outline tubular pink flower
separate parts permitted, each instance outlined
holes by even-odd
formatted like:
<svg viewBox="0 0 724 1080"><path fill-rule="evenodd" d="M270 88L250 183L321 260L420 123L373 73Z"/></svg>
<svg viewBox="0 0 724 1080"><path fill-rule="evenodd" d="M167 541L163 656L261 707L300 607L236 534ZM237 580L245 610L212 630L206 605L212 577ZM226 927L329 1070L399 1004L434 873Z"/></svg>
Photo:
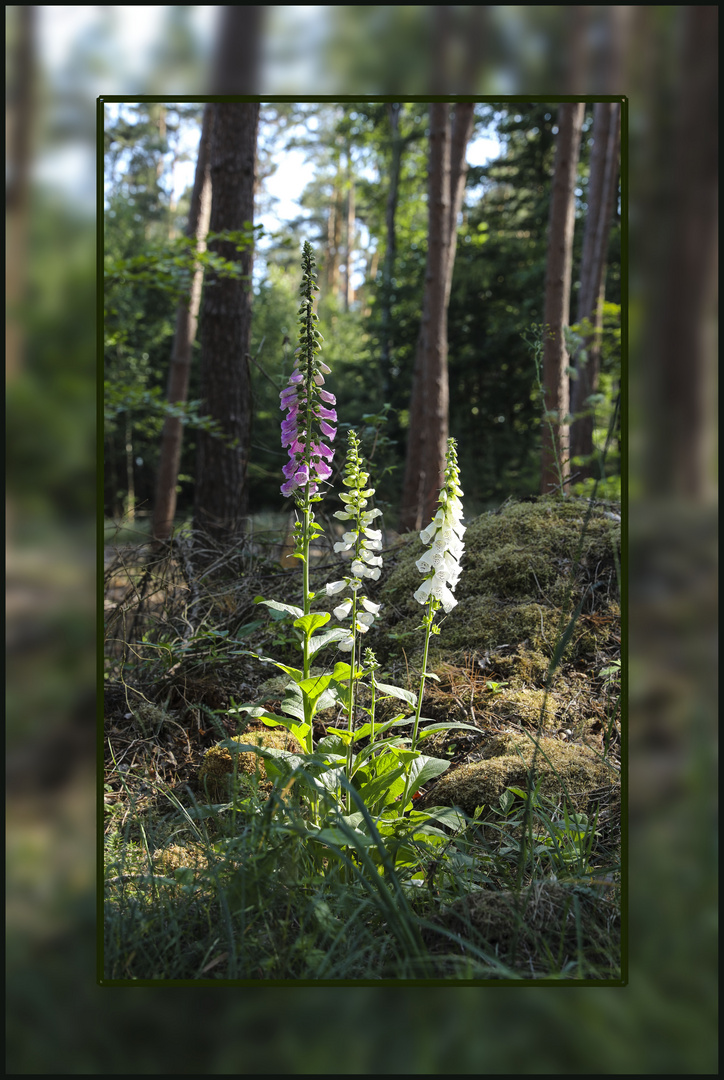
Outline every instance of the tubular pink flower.
<svg viewBox="0 0 724 1080"><path fill-rule="evenodd" d="M283 495L296 495L298 500L317 492L320 484L332 476L330 464L335 452L321 440L322 436L332 441L336 436L336 397L328 391L320 389L330 369L318 357L323 338L316 326L319 317L314 313L313 292L318 291L314 275L314 261L310 245L304 244L302 295L298 316L300 326L299 345L295 351L294 366L287 385L280 393L280 408L288 413L281 424L281 444L288 449L289 461L282 471L286 480L281 489Z"/></svg>
<svg viewBox="0 0 724 1080"><path fill-rule="evenodd" d="M312 443L312 454L316 457L323 457L330 461L333 459L334 451L322 443Z"/></svg>

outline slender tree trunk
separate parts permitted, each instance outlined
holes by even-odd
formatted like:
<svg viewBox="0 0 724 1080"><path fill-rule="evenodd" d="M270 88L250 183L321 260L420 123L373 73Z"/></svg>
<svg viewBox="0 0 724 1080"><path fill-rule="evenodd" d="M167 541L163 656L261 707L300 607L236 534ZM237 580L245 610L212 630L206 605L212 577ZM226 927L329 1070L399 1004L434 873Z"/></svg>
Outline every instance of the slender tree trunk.
<svg viewBox="0 0 724 1080"><path fill-rule="evenodd" d="M125 449L126 471L127 500L126 505L126 517L130 523L135 523L135 506L136 502L135 493L135 481L133 451L133 431L131 421L127 417L125 427Z"/></svg>
<svg viewBox="0 0 724 1080"><path fill-rule="evenodd" d="M203 280L203 267L198 263L194 270L189 298L178 302L175 333L168 379L167 398L170 404L184 403L187 399L193 346L196 335ZM179 417L166 416L163 426L152 528L153 539L160 541L166 541L171 534L176 507L177 486L183 437L183 426ZM209 153L214 108L207 103L204 113L186 235L196 241L197 251L205 251L211 206L211 183Z"/></svg>
<svg viewBox="0 0 724 1080"><path fill-rule="evenodd" d="M661 201L647 206L646 224L638 227L647 246L652 238L658 242L648 265L652 299L642 333L643 363L648 385L642 408L648 432L643 476L650 496L673 496L693 502L716 499L717 298L718 154L718 110L717 73L718 6L696 6L680 8L681 67L680 87L673 116L663 115L659 121L662 153L653 166L662 169L670 185Z"/></svg>
<svg viewBox="0 0 724 1080"><path fill-rule="evenodd" d="M581 264L581 280L576 321L588 320L590 328L575 359L575 376L570 383L572 423L570 433L571 460L582 457L584 461L573 466L577 480L593 475L594 469L590 460L593 453L593 414L586 401L597 389L601 352L602 311L605 288L605 267L617 176L620 121L620 106L614 103L597 103L594 108L593 147L591 158L588 203Z"/></svg>
<svg viewBox="0 0 724 1080"><path fill-rule="evenodd" d="M224 240L212 240L208 248L225 259L241 262L241 277L223 277L215 273L208 274L204 290L201 319L202 373L201 384L202 408L219 426L221 438L204 431L199 432L194 512L194 529L227 546L243 532L248 502L246 479L251 420L251 387L248 354L250 342L252 290L251 283L253 252L251 244L239 255L234 244ZM213 106L215 115L211 146L212 203L210 233L244 230L245 223L253 223L256 149L259 103L218 103Z"/></svg>
<svg viewBox="0 0 724 1080"><path fill-rule="evenodd" d="M399 121L402 105L398 103L388 103L387 110L390 124L391 140L391 156L388 193L385 216L386 230L386 246L382 272L381 309L381 336L380 361L384 400L389 396L390 372L391 300L396 254L396 229L395 225L404 141L400 135Z"/></svg>
<svg viewBox="0 0 724 1080"><path fill-rule="evenodd" d="M407 452L399 530L418 530L432 518L443 477L448 430L449 391L447 361L447 313L454 265L457 224L463 197L466 170L465 153L473 121L473 105L468 103L456 105L454 121L450 122L450 106L444 102L430 105L430 162L428 248L422 320L417 346L411 398Z"/></svg>
<svg viewBox="0 0 724 1080"><path fill-rule="evenodd" d="M332 295L336 286L337 263L336 240L337 196L336 180L332 192L332 197L330 202L327 220L327 230L326 255L324 267L325 271L325 295Z"/></svg>
<svg viewBox="0 0 724 1080"><path fill-rule="evenodd" d="M543 382L546 415L542 427L542 450L541 493L565 490L569 470L569 431L566 419L569 409L569 383L567 371L567 357L563 330L569 323L569 314L575 205L574 192L584 111L584 103L564 103L559 106L557 121L558 130L551 197L545 289L544 314Z"/></svg>
<svg viewBox="0 0 724 1080"><path fill-rule="evenodd" d="M220 7L214 59L213 58L210 90L213 95L231 94L256 95L259 91L259 65L261 53L260 45L267 9L262 5L230 5Z"/></svg>
<svg viewBox="0 0 724 1080"><path fill-rule="evenodd" d="M26 299L27 285L28 215L32 145L36 107L36 6L28 5L13 8L18 25L14 55L8 58L11 64L12 80L8 90L7 107L7 146L10 169L6 191L6 381L18 375L23 365L24 335L20 309Z"/></svg>
<svg viewBox="0 0 724 1080"><path fill-rule="evenodd" d="M342 207L341 176L341 170L337 161L337 170L333 185L332 195L327 223L327 250L325 264L325 282L327 294L339 299L340 289L340 274L339 265L340 243L340 220Z"/></svg>
<svg viewBox="0 0 724 1080"><path fill-rule="evenodd" d="M349 310L354 298L354 293L352 275L352 267L354 251L355 233L355 189L352 165L351 150L348 149L348 187L347 210L346 238L347 242L346 257L345 290L345 310Z"/></svg>

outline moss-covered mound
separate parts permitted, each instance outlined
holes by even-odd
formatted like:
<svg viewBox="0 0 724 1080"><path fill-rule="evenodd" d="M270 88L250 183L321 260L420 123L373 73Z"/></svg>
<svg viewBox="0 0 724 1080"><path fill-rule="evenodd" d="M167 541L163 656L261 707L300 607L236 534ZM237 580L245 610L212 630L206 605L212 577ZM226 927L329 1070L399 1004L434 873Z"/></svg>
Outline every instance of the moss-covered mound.
<svg viewBox="0 0 724 1080"><path fill-rule="evenodd" d="M507 677L543 684L554 649L570 613L583 601L579 618L564 658L584 662L594 656L620 615L617 571L620 524L603 510L594 510L581 543L581 534L588 504L580 500L541 499L508 505L472 520L466 532L462 572L456 591L457 605L445 620L439 646L433 639L432 662L467 652L494 653L498 670ZM386 664L405 654L409 661L422 650L421 607L412 596L422 580L415 563L424 550L418 535L411 535L385 554L382 579L369 593L385 607L366 641Z"/></svg>
<svg viewBox="0 0 724 1080"><path fill-rule="evenodd" d="M263 757L251 751L247 751L236 754L221 746L213 746L206 752L200 766L198 780L200 791L207 793L213 801L222 801L230 796L230 784L233 774L235 757L237 761L239 791L243 795L251 793L253 788L252 779L256 776L258 780L258 787L261 792L268 793L272 786L266 771ZM294 753L302 753L303 749L297 739L284 727L271 728L258 728L249 730L242 735L233 737L235 742L285 750Z"/></svg>
<svg viewBox="0 0 724 1080"><path fill-rule="evenodd" d="M570 806L582 811L588 810L594 792L611 788L619 779L618 772L587 747L569 744L543 736L536 742L527 735L505 732L491 739L482 752L483 760L458 767L443 776L418 802L419 809L436 805L457 806L471 816L478 807L496 805L504 791L511 786L525 789L529 769L532 762L535 782L540 781L540 792L551 797L565 797Z"/></svg>

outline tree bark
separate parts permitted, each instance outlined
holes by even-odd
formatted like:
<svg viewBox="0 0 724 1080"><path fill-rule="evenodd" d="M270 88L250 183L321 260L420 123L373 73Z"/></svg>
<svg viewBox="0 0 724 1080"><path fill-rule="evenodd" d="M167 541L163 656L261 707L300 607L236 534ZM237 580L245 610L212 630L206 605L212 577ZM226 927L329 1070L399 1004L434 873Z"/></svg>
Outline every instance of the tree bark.
<svg viewBox="0 0 724 1080"><path fill-rule="evenodd" d="M581 264L581 279L576 321L588 320L591 328L575 358L576 375L570 382L570 410L573 417L570 433L571 460L583 457L584 462L573 465L576 478L581 479L593 475L593 414L586 401L597 389L601 354L602 312L605 289L605 268L618 168L618 154L620 134L620 106L614 103L597 103L594 108L593 147L591 158L588 203Z"/></svg>
<svg viewBox="0 0 724 1080"><path fill-rule="evenodd" d="M348 192L347 200L346 247L345 296L345 310L349 311L354 295L352 269L355 235L355 191L354 178L352 166L351 150L349 147L347 152L348 170L348 178L347 182Z"/></svg>
<svg viewBox="0 0 724 1080"><path fill-rule="evenodd" d="M259 92L260 76L260 44L266 12L264 5L231 5L219 7L219 20L210 87L212 95L255 95Z"/></svg>
<svg viewBox="0 0 724 1080"><path fill-rule="evenodd" d="M168 379L167 399L170 404L184 403L187 399L193 346L196 336L203 281L203 267L198 263L194 269L189 297L179 302L177 309L176 326ZM183 437L183 426L180 418L167 415L163 427L152 526L152 534L155 541L167 541L171 534L176 509L178 477ZM186 231L188 237L195 240L199 253L205 250L211 207L211 183L209 153L213 118L214 114L212 105L206 104L204 111L194 182Z"/></svg>
<svg viewBox="0 0 724 1080"><path fill-rule="evenodd" d="M569 324L569 317L575 206L574 193L584 111L584 103L564 103L559 106L557 121L558 128L550 210L544 308L543 385L546 416L542 425L542 451L541 492L545 494L566 489L569 472L569 431L566 419L569 409L569 385L563 328Z"/></svg>
<svg viewBox="0 0 724 1080"><path fill-rule="evenodd" d="M399 121L402 105L398 103L387 103L387 111L390 125L391 143L391 156L389 176L389 186L385 212L386 238L385 254L382 271L380 365L381 369L384 400L389 396L390 360L391 304L392 285L396 255L396 217L402 157L404 142L400 134Z"/></svg>
<svg viewBox="0 0 724 1080"><path fill-rule="evenodd" d="M653 163L670 182L663 198L646 206L647 218L638 227L647 244L656 241L649 267L651 302L641 334L644 372L647 380L647 395L642 407L648 434L643 471L647 492L654 497L674 496L690 502L715 501L717 492L716 465L717 332L718 118L717 67L718 7L697 5L680 9L681 27L680 86L674 116L662 115L658 127L662 148L661 158Z"/></svg>
<svg viewBox="0 0 724 1080"><path fill-rule="evenodd" d="M473 122L473 104L457 104L452 125L449 104L433 103L430 107L430 168L428 222L428 248L422 318L417 347L409 416L408 442L400 521L400 530L418 530L432 518L443 477L448 430L449 391L447 361L447 313L454 265L457 222L463 197L466 166L465 153Z"/></svg>
<svg viewBox="0 0 724 1080"><path fill-rule="evenodd" d="M202 410L220 425L221 438L199 431L193 529L228 547L243 533L248 504L246 478L251 422L251 387L248 357L250 341L252 296L251 281L253 249L250 243L240 255L232 242L213 238L208 248L225 259L241 262L241 277L223 277L215 273L208 274L204 290L201 321L201 384ZM211 172L212 200L210 230L212 234L227 230L239 231L253 224L256 151L259 103L214 103L215 116L211 145Z"/></svg>
<svg viewBox="0 0 724 1080"><path fill-rule="evenodd" d="M325 265L325 295L336 296L338 289L338 245L339 241L338 232L338 205L339 201L338 178L335 176L327 222L327 243Z"/></svg>
<svg viewBox="0 0 724 1080"><path fill-rule="evenodd" d="M8 92L6 117L9 172L6 194L6 380L10 380L19 374L23 365L25 338L20 310L26 300L30 175L36 112L36 18L36 8L31 5L15 7L15 17L18 23L17 38L10 60L12 79Z"/></svg>

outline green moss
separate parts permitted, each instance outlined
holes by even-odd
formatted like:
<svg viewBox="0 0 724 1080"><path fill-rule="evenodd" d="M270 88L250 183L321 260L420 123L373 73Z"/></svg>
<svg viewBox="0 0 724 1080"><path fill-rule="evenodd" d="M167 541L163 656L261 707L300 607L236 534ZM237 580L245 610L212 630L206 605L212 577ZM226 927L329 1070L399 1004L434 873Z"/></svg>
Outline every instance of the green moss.
<svg viewBox="0 0 724 1080"><path fill-rule="evenodd" d="M222 801L230 796L230 781L233 775L234 764L231 752L224 747L214 746L207 751L201 763L198 779L200 791L207 792L212 801ZM239 793L243 796L250 795L254 787L253 778L257 777L259 790L268 794L272 785L267 776L263 758L250 750L233 755L237 761ZM298 741L285 727L252 729L239 736L234 736L233 741L286 750L295 753L303 753L303 749Z"/></svg>
<svg viewBox="0 0 724 1080"><path fill-rule="evenodd" d="M539 684L544 680L553 651L569 616L583 596L583 613L594 608L617 614L616 552L619 542L618 524L594 511L585 535L575 576L571 577L587 506L579 500L554 500L543 498L530 502L507 505L499 511L485 514L471 522L466 532L461 577L456 590L457 606L441 623L443 639L432 642L431 659L433 665L456 651L481 652L505 647L519 652L531 681ZM424 550L417 534L403 539L393 552L386 555L382 579L374 595L385 605L369 642L384 662L404 654L411 660L421 652L424 634L420 628L422 609L412 598L422 579L415 563ZM581 661L594 657L609 627L579 621L562 660Z"/></svg>
<svg viewBox="0 0 724 1080"><path fill-rule="evenodd" d="M482 761L462 766L447 773L419 802L420 808L437 805L458 806L471 817L477 807L496 805L504 791L510 787L525 787L531 763L535 782L540 781L542 794L553 797L565 796L570 805L581 810L587 810L593 792L618 784L618 772L587 747L567 744L556 739L543 736L538 740L538 753L534 738L506 731L494 737L484 749Z"/></svg>

